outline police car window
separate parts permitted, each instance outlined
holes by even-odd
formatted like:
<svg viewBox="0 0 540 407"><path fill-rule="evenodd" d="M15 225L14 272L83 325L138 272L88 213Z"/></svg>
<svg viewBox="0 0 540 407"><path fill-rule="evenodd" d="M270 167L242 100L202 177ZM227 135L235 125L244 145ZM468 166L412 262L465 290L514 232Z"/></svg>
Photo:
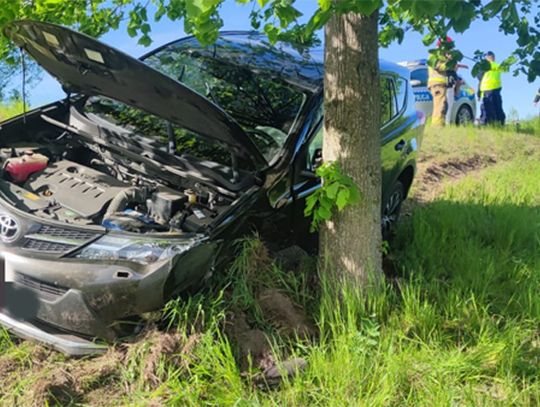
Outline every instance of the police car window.
<svg viewBox="0 0 540 407"><path fill-rule="evenodd" d="M390 121L394 115L396 110L395 107L395 100L392 89L392 81L390 78L382 76L380 81L381 97L381 115L380 120L381 126L384 125Z"/></svg>
<svg viewBox="0 0 540 407"><path fill-rule="evenodd" d="M416 80L420 82L420 84L416 87L427 86L428 78L428 72L426 68L421 68L419 69L413 70L411 73L411 81Z"/></svg>
<svg viewBox="0 0 540 407"><path fill-rule="evenodd" d="M404 106L407 92L407 82L404 78L399 77L394 80L397 102L397 112L401 111Z"/></svg>

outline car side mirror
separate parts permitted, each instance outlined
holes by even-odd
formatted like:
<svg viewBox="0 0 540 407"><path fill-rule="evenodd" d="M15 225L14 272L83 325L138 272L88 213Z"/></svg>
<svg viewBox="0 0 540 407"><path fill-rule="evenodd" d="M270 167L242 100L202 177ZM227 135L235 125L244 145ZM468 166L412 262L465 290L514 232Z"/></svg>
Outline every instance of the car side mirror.
<svg viewBox="0 0 540 407"><path fill-rule="evenodd" d="M316 148L314 152L311 161L311 166L314 172L318 167L320 167L321 166L323 162L322 153L322 148Z"/></svg>
<svg viewBox="0 0 540 407"><path fill-rule="evenodd" d="M411 86L413 87L417 87L421 85L422 84L420 80L414 79L410 81Z"/></svg>

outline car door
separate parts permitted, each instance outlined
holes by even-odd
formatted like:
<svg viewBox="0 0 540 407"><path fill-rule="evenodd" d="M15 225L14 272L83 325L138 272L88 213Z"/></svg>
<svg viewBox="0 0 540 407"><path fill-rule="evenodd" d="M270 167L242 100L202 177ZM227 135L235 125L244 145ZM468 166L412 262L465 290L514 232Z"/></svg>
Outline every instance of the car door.
<svg viewBox="0 0 540 407"><path fill-rule="evenodd" d="M409 85L407 80L396 74L381 74L381 144L382 186L382 198L384 203L400 173L410 148L410 140L411 136L410 129L415 119L406 114L409 94Z"/></svg>
<svg viewBox="0 0 540 407"><path fill-rule="evenodd" d="M320 187L320 180L315 173L317 166L321 163L323 140L323 125L321 119L314 127L295 159L293 163L293 183L289 210L292 217L290 223L293 229L296 243L306 249L317 247L317 234L310 233L311 218L304 217L304 210L307 197ZM397 146L395 144L402 142L398 132L402 127L403 123L398 118L399 111L392 77L388 75L381 75L381 143L383 147L381 152L383 185L383 200L387 191L386 185L395 180L395 173L400 167L394 162L400 160L402 147L407 143ZM406 93L408 85L404 82L402 90ZM402 99L404 104L406 99Z"/></svg>

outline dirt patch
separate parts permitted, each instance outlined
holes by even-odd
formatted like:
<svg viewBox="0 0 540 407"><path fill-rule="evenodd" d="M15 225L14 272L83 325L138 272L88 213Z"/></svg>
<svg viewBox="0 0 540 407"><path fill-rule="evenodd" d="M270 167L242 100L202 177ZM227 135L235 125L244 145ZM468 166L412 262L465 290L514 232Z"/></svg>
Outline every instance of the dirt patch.
<svg viewBox="0 0 540 407"><path fill-rule="evenodd" d="M241 370L245 372L251 365L260 369L265 360L272 359L271 354L271 346L267 336L261 329L252 329L248 323L246 315L241 311L237 311L230 314L225 326L225 330L228 337L236 344L238 353L238 363Z"/></svg>
<svg viewBox="0 0 540 407"><path fill-rule="evenodd" d="M263 385L275 386L281 383L284 377L291 377L304 370L307 365L306 359L301 358L293 358L278 364L273 363L263 370L262 374L255 378L254 382L259 385Z"/></svg>
<svg viewBox="0 0 540 407"><path fill-rule="evenodd" d="M79 395L75 388L74 380L71 374L66 370L59 368L57 368L51 371L44 372L41 376L35 383L33 387L33 401L34 405L69 405L79 401Z"/></svg>
<svg viewBox="0 0 540 407"><path fill-rule="evenodd" d="M4 356L0 358L0 383L5 384L6 378L16 371L20 368L20 361L16 358L12 356ZM0 394L2 394L2 390L0 390Z"/></svg>
<svg viewBox="0 0 540 407"><path fill-rule="evenodd" d="M163 334L159 334L155 333L150 341L151 345L151 350L149 354L145 359L143 374L144 381L148 384L149 387L154 388L158 386L161 380L157 372L160 361L164 358L171 358L173 354L181 348L182 341L180 335L176 333L172 334L167 333Z"/></svg>
<svg viewBox="0 0 540 407"><path fill-rule="evenodd" d="M284 336L291 338L297 336L302 339L306 339L313 336L315 332L315 328L309 319L305 311L298 306L287 296L275 289L267 289L260 293L257 300L265 318Z"/></svg>
<svg viewBox="0 0 540 407"><path fill-rule="evenodd" d="M273 257L276 263L282 270L289 271L295 271L301 268L301 267L305 262L309 261L310 257L306 251L297 245L293 245L274 253Z"/></svg>
<svg viewBox="0 0 540 407"><path fill-rule="evenodd" d="M415 199L420 203L430 201L440 192L442 181L449 179L454 181L462 178L472 172L483 169L489 166L496 164L496 159L490 156L474 155L465 159L456 157L440 162L427 161L418 163L418 179L416 182Z"/></svg>
<svg viewBox="0 0 540 407"><path fill-rule="evenodd" d="M237 344L239 355L239 366L244 375L249 375L248 370L251 367L259 370L253 378L255 384L262 387L279 385L284 377L289 377L294 375L303 370L306 364L305 360L301 358L296 358L288 359L282 362L278 362L273 354L271 344L267 335L261 329L251 329L247 322L245 314L241 312L237 312L232 315L228 325L227 334Z"/></svg>
<svg viewBox="0 0 540 407"><path fill-rule="evenodd" d="M71 371L75 387L78 393L82 394L104 386L120 375L120 368L122 365L122 354L112 347L105 355L98 357L81 361L76 364Z"/></svg>

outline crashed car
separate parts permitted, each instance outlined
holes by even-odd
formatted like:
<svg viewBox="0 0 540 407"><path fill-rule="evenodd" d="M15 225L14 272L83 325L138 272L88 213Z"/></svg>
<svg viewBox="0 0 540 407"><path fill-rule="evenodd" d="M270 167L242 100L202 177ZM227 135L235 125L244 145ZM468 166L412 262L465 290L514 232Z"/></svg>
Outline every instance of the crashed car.
<svg viewBox="0 0 540 407"><path fill-rule="evenodd" d="M2 255L1 271L5 289L0 324L17 336L37 340L74 356L102 351L102 340L113 340L133 327L141 314L161 308L167 300L196 287L233 256L233 241L255 230L272 241L310 245L315 239L303 214L304 199L321 185L314 171L322 158L322 62L307 51L300 53L284 44L270 45L261 34L226 32L211 46L202 46L191 36L158 48L138 60L80 33L48 23L21 21L6 26L5 34L62 84L67 96L62 100L36 109L0 124L0 240ZM423 117L415 109L408 69L381 60L381 151L383 162L383 232L390 229L413 181L415 162L423 128Z"/></svg>

